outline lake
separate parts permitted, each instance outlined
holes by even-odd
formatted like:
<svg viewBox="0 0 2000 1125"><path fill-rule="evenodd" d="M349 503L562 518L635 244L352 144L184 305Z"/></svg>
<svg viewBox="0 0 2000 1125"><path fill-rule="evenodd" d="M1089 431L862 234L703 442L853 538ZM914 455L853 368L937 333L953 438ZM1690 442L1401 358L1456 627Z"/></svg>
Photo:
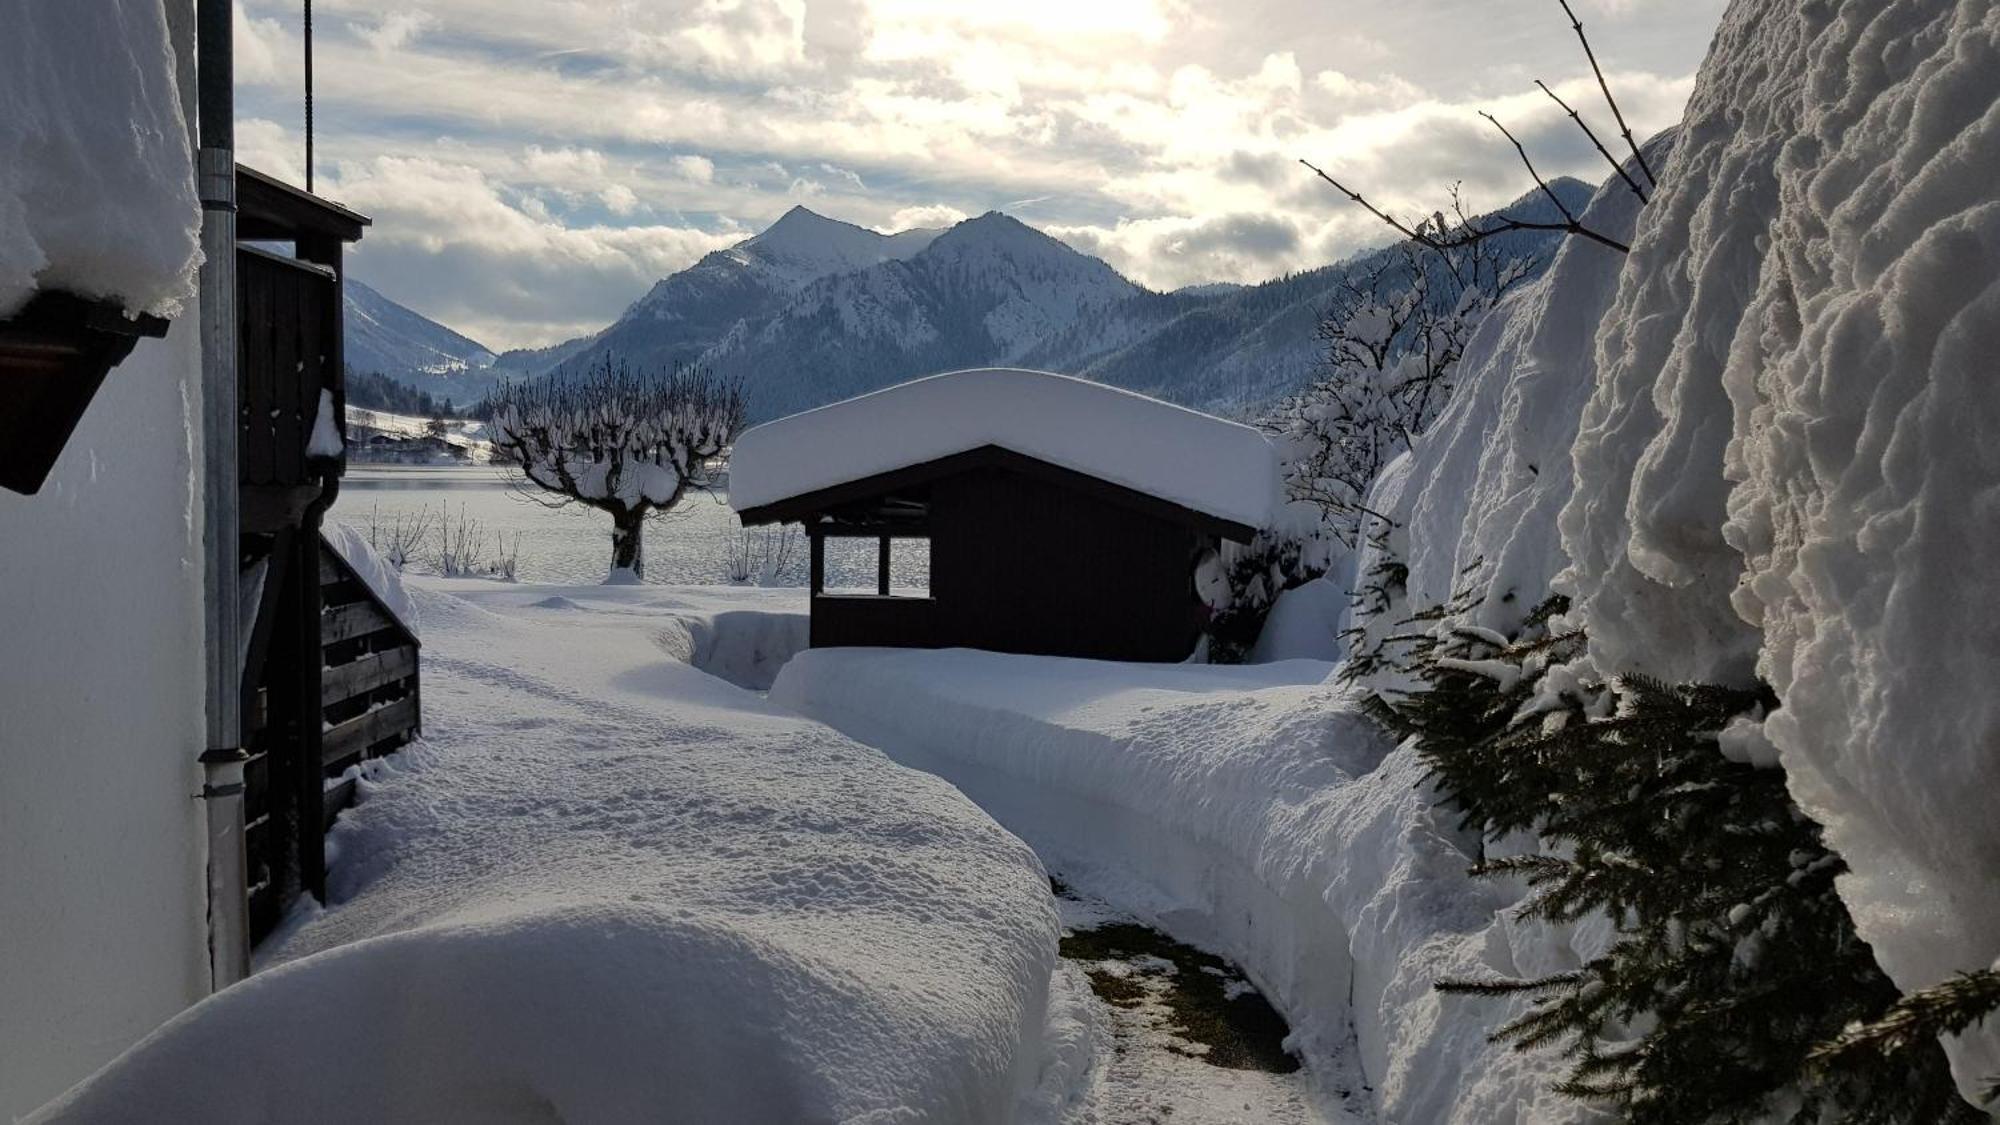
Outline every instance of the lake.
<svg viewBox="0 0 2000 1125"><path fill-rule="evenodd" d="M372 524L380 537L398 521L426 520L430 530L412 556L409 570L435 572L442 528L467 529L485 545L474 553L482 559L496 554L500 537L517 544L517 581L575 585L602 581L610 564L610 516L578 505L550 509L524 493L508 470L482 465L351 464L329 517L369 534ZM773 584L803 586L809 581L805 541L797 528L744 530L723 496L700 494L647 522L644 549L647 582L668 585L730 584L732 555L749 548L753 569L786 538L790 551ZM877 545L871 540L827 540L827 587L835 590L874 591ZM928 544L920 540L897 540L893 551L892 582L900 589L928 588Z"/></svg>

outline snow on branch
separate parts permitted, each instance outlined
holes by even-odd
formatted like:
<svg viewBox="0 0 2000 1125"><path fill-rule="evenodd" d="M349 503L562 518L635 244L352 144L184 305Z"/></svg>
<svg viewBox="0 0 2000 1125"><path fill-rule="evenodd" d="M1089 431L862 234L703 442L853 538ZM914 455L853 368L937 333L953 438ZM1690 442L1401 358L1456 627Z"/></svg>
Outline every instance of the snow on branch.
<svg viewBox="0 0 2000 1125"><path fill-rule="evenodd" d="M494 396L494 447L518 468L529 496L554 508L577 503L609 513L613 519L613 577L643 577L641 530L648 515L673 508L691 491L714 491L724 452L743 427L745 410L740 386L697 367L678 367L669 375L635 372L622 361L606 358L582 373L556 373L543 379L506 385Z"/></svg>

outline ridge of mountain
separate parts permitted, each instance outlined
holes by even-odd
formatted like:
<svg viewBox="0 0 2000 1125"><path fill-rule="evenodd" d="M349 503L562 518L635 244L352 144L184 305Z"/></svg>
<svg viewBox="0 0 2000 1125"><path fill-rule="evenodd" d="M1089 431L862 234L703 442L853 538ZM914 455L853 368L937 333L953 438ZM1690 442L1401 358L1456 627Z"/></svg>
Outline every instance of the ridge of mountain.
<svg viewBox="0 0 2000 1125"><path fill-rule="evenodd" d="M478 342L387 297L351 275L343 279L343 346L345 363L357 371L375 371L429 393L469 401L479 398L499 380L492 368L497 355Z"/></svg>
<svg viewBox="0 0 2000 1125"><path fill-rule="evenodd" d="M1343 262L1250 285L1206 284L1161 293L1134 284L1106 263L1000 212L989 212L942 230L883 235L796 207L765 231L663 280L601 332L534 353L509 353L499 361L531 375L575 368L612 354L645 368L696 362L743 384L752 421L776 417L945 369L1013 363L1078 375L1205 410L1250 415L1309 378L1321 358L1316 325L1344 281L1401 251L1394 245L1363 252ZM1558 231L1516 231L1495 237L1503 255L1544 250L1564 236ZM1556 207L1537 191L1500 210L1530 222L1554 219ZM1550 186L1572 210L1588 199L1593 187L1565 177Z"/></svg>

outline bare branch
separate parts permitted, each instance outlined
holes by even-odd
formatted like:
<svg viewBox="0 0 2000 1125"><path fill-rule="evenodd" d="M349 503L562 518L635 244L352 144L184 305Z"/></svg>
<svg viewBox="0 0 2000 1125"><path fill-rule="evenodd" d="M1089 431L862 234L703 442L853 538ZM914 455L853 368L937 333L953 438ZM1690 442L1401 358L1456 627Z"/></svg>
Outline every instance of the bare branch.
<svg viewBox="0 0 2000 1125"><path fill-rule="evenodd" d="M1545 82L1537 78L1536 85L1567 114L1585 134L1599 153L1610 163L1614 170L1643 204L1649 202L1647 195L1619 161L1614 158L1576 110L1563 101Z"/></svg>
<svg viewBox="0 0 2000 1125"><path fill-rule="evenodd" d="M1657 181L1645 159L1611 92L1586 35L1582 24L1575 15L1568 0L1558 0L1565 14L1569 19L1596 77L1604 97L1611 111L1623 137L1649 184L1657 187Z"/></svg>
<svg viewBox="0 0 2000 1125"><path fill-rule="evenodd" d="M1568 220L1558 223L1532 222L1501 216L1491 226L1483 228L1466 227L1446 238L1432 237L1414 230L1380 209L1308 161L1300 158L1299 163L1412 241L1439 253L1474 245L1494 236L1511 231L1538 230L1562 231L1584 237L1623 253L1629 253L1628 246L1583 226L1570 215L1558 197L1556 201Z"/></svg>

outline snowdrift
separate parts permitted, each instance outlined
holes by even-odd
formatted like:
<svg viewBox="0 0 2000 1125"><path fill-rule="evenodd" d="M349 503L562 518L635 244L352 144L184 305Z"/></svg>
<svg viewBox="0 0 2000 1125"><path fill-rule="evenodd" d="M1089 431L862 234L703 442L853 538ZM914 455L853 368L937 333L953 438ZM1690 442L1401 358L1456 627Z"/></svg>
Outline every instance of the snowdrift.
<svg viewBox="0 0 2000 1125"><path fill-rule="evenodd" d="M1482 600L1467 613L1471 624L1511 631L1550 591L1550 583L1567 562L1555 524L1572 487L1568 456L1597 375L1595 344L1598 327L1615 293L1625 256L1587 239L1565 240L1544 276L1511 295L1483 321L1460 360L1458 390L1436 423L1378 477L1367 506L1392 518L1402 527L1394 542L1409 567L1407 606L1392 607L1393 614L1447 604L1461 591L1476 591ZM1620 179L1613 176L1597 192L1580 216L1587 226L1621 242L1631 238L1642 204ZM1668 162L1675 136L1668 130L1645 145L1648 164L1657 169ZM1365 547L1360 564L1364 575L1381 553Z"/></svg>
<svg viewBox="0 0 2000 1125"><path fill-rule="evenodd" d="M1991 449L2000 418L1994 359L2000 352L2000 9L1984 0L1841 0L1820 5L1737 2L1725 19L1697 84L1675 156L1645 217L1598 344L1602 371L1574 450L1576 489L1559 521L1572 568L1564 580L1590 629L1594 660L1603 671L1642 670L1673 679L1770 682L1784 705L1764 723L1795 796L1853 868L1840 890L1884 968L1908 991L2000 958L2000 822L1991 800L2000 767L2000 704L1991 689L2000 631L1986 608L2000 602L2000 581L1989 562L2000 545L2000 466ZM1972 1094L2000 1070L2000 1028L1991 1021L1953 1057L1962 1089Z"/></svg>
<svg viewBox="0 0 2000 1125"><path fill-rule="evenodd" d="M506 585L411 582L425 625L426 743L388 759L335 830L329 909L290 920L252 978L184 1012L36 1118L41 1121L349 1122L1006 1121L1037 1080L1058 920L1037 857L949 786L667 657L654 638L672 611L647 602L667 591L592 588L589 601ZM202 1081L220 1057L245 1081Z"/></svg>
<svg viewBox="0 0 2000 1125"><path fill-rule="evenodd" d="M84 297L116 299L130 312L175 316L194 295L201 215L195 189L187 126L181 111L174 56L161 4L36 4L10 5L5 36L0 37L0 218L0 318L14 314L38 289L68 291Z"/></svg>
<svg viewBox="0 0 2000 1125"><path fill-rule="evenodd" d="M1561 1060L1527 1055L1486 1040L1492 1029L1521 1010L1517 1003L1439 994L1431 985L1440 976L1573 968L1603 937L1517 924L1505 918L1508 890L1467 876L1469 842L1456 839L1412 752L1398 750L1326 680L1333 666L1306 660L1255 666L1137 665L951 650L822 649L800 653L780 672L772 698L949 780L1037 850L1063 879L1238 963L1291 1022L1292 1044L1323 1085L1369 1084L1386 1122L1586 1121L1582 1107L1547 1091Z"/></svg>

